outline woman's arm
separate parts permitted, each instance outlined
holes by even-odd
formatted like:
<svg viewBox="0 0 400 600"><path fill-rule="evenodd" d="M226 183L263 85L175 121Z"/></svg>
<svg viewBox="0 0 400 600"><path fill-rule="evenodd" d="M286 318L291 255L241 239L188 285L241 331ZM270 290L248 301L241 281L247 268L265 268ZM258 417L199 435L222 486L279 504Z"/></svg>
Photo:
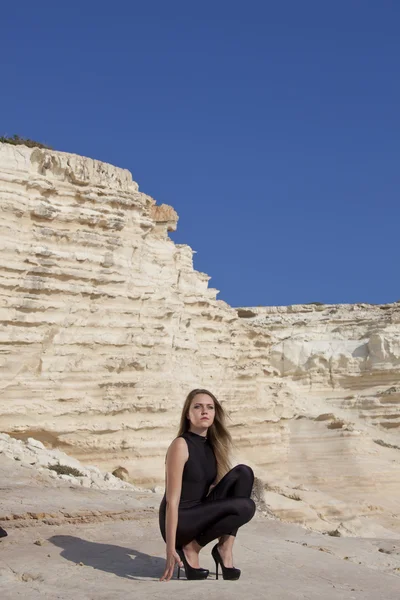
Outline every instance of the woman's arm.
<svg viewBox="0 0 400 600"><path fill-rule="evenodd" d="M180 500L182 485L182 479L184 466L189 456L187 445L186 441L182 438L177 438L172 443L167 453L166 466L166 540L167 548L175 549L175 544L176 532L178 521L178 509Z"/></svg>
<svg viewBox="0 0 400 600"><path fill-rule="evenodd" d="M160 580L168 581L171 579L176 563L182 566L180 559L176 552L176 533L178 522L178 511L182 485L182 478L184 466L189 456L187 445L186 441L182 438L177 438L172 443L167 452L166 465L166 546L167 564L163 575Z"/></svg>

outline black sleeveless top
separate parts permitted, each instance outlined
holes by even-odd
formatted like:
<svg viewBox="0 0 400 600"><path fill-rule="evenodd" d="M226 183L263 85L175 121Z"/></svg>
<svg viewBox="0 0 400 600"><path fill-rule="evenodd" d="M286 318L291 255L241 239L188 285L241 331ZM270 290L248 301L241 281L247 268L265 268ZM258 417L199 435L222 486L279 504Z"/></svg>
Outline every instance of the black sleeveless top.
<svg viewBox="0 0 400 600"><path fill-rule="evenodd" d="M186 441L189 453L189 457L184 467L182 478L182 485L179 509L191 507L201 503L207 495L210 486L214 481L217 475L217 462L211 445L206 437L188 431L181 435ZM165 493L160 506L160 513L165 513L166 505L166 497Z"/></svg>

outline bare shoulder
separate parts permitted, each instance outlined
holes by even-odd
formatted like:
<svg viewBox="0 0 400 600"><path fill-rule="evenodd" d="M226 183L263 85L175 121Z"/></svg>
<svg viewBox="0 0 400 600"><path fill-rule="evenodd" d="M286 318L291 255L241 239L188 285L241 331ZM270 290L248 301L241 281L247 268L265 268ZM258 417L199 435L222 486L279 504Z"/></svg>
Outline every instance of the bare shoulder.
<svg viewBox="0 0 400 600"><path fill-rule="evenodd" d="M176 437L170 445L167 452L167 457L173 459L178 459L186 461L188 459L189 453L187 443L184 438L180 437Z"/></svg>

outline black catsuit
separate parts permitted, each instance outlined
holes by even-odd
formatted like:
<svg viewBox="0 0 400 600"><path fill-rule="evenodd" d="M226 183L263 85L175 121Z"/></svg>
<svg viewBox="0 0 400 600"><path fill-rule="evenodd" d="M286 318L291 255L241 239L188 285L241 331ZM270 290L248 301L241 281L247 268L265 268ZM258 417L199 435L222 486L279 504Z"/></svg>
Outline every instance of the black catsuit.
<svg viewBox="0 0 400 600"><path fill-rule="evenodd" d="M176 547L179 548L195 539L202 546L219 537L226 534L235 536L239 527L250 521L254 515L255 507L254 501L250 497L254 480L253 470L245 465L238 465L229 471L208 494L209 488L217 476L217 468L215 456L211 445L207 438L189 431L182 434L188 446L189 457L184 467L182 479L182 487L178 513L178 522L176 534ZM163 496L159 511L159 521L162 538L166 541L165 518L166 514L166 495Z"/></svg>

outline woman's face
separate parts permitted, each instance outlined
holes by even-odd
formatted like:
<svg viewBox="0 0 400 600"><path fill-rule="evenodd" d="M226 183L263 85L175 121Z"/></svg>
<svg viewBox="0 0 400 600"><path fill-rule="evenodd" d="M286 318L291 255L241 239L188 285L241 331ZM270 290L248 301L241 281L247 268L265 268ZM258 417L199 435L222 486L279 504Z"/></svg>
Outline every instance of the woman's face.
<svg viewBox="0 0 400 600"><path fill-rule="evenodd" d="M198 428L207 428L211 426L215 417L215 408L213 399L206 394L197 394L192 400L188 415L187 415L192 426Z"/></svg>

